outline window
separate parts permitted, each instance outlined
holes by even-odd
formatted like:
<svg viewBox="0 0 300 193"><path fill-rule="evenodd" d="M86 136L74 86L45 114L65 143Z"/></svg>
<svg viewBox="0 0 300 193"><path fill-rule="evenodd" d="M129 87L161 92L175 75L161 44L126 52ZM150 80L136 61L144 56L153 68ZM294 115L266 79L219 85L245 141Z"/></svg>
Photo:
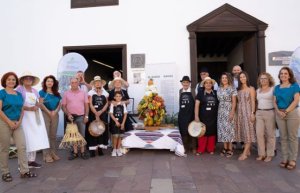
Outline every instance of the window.
<svg viewBox="0 0 300 193"><path fill-rule="evenodd" d="M71 8L78 8L95 7L104 6L117 5L119 4L119 0L71 0Z"/></svg>

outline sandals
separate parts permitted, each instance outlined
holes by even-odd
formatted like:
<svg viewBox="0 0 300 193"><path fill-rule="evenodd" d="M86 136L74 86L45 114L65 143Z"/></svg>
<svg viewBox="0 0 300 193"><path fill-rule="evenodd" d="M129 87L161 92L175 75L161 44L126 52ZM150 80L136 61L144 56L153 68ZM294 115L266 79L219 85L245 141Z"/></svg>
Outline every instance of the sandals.
<svg viewBox="0 0 300 193"><path fill-rule="evenodd" d="M264 161L265 157L266 156L259 156L255 159L258 161Z"/></svg>
<svg viewBox="0 0 300 193"><path fill-rule="evenodd" d="M286 167L288 170L292 170L296 168L296 162L294 161L290 161L286 166Z"/></svg>
<svg viewBox="0 0 300 193"><path fill-rule="evenodd" d="M221 156L225 156L227 153L227 149L223 148L220 154Z"/></svg>
<svg viewBox="0 0 300 193"><path fill-rule="evenodd" d="M20 174L20 177L23 178L32 178L37 177L37 174L33 173L29 171L23 174Z"/></svg>
<svg viewBox="0 0 300 193"><path fill-rule="evenodd" d="M247 155L243 154L241 154L238 159L239 161L243 161L247 159L249 157Z"/></svg>
<svg viewBox="0 0 300 193"><path fill-rule="evenodd" d="M287 168L288 163L287 162L283 162L283 161L278 165L282 168Z"/></svg>
<svg viewBox="0 0 300 193"><path fill-rule="evenodd" d="M227 150L226 155L227 158L229 158L233 156L233 150Z"/></svg>
<svg viewBox="0 0 300 193"><path fill-rule="evenodd" d="M13 180L11 174L9 173L4 174L2 176L2 180L5 182L11 182Z"/></svg>
<svg viewBox="0 0 300 193"><path fill-rule="evenodd" d="M264 160L264 162L268 162L272 161L272 157L271 156L267 156Z"/></svg>

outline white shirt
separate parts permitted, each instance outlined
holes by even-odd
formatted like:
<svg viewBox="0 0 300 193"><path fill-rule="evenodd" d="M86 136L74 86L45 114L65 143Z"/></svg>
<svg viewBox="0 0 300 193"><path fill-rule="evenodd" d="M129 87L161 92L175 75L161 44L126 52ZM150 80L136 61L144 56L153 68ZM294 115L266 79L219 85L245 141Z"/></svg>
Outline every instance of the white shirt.
<svg viewBox="0 0 300 193"><path fill-rule="evenodd" d="M109 113L112 113L113 115L113 107L114 107L113 103L111 103ZM124 109L123 107L124 111L123 113L125 113L123 114L127 113L126 105L124 103L123 105ZM122 103L120 102L118 103L116 104L119 105Z"/></svg>
<svg viewBox="0 0 300 193"><path fill-rule="evenodd" d="M238 84L238 79L236 78L234 78L234 86L237 90Z"/></svg>
<svg viewBox="0 0 300 193"><path fill-rule="evenodd" d="M106 98L109 97L109 93L102 87L101 89L102 93L102 96L103 94ZM96 93L95 88L94 88L88 92L88 96L94 96L92 95L97 94L97 91Z"/></svg>

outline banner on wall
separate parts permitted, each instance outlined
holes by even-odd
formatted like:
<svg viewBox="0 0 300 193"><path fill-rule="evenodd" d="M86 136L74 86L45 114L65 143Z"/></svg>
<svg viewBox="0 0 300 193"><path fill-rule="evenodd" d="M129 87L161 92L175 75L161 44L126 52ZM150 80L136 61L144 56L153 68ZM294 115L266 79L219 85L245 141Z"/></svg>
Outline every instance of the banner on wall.
<svg viewBox="0 0 300 193"><path fill-rule="evenodd" d="M293 72L298 83L299 85L300 83L300 47L298 47L293 53L291 57L290 63L289 66L293 71Z"/></svg>
<svg viewBox="0 0 300 193"><path fill-rule="evenodd" d="M59 90L62 95L63 95L64 92L69 89L70 82L70 78L74 76L78 71L83 71L84 73L88 66L88 64L85 58L81 55L77 53L73 52L66 54L60 59L58 66L58 72L57 70L59 85Z"/></svg>
<svg viewBox="0 0 300 193"><path fill-rule="evenodd" d="M154 64L146 64L145 72L147 79L153 78L152 79L154 80L154 84L157 86L158 94L162 96L165 101L166 108L167 114L171 114L175 112L176 108L176 104L175 98L177 90L175 88L175 68L171 67L176 65L173 63L156 63Z"/></svg>

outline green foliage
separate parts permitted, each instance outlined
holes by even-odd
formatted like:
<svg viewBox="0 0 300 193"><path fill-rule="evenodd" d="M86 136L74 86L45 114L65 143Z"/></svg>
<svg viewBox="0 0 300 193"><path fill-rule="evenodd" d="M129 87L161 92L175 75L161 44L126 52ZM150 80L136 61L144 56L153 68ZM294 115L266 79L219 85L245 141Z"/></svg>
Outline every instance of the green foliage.
<svg viewBox="0 0 300 193"><path fill-rule="evenodd" d="M178 113L174 113L170 114L167 114L164 119L164 124L175 124L173 125L178 126Z"/></svg>

